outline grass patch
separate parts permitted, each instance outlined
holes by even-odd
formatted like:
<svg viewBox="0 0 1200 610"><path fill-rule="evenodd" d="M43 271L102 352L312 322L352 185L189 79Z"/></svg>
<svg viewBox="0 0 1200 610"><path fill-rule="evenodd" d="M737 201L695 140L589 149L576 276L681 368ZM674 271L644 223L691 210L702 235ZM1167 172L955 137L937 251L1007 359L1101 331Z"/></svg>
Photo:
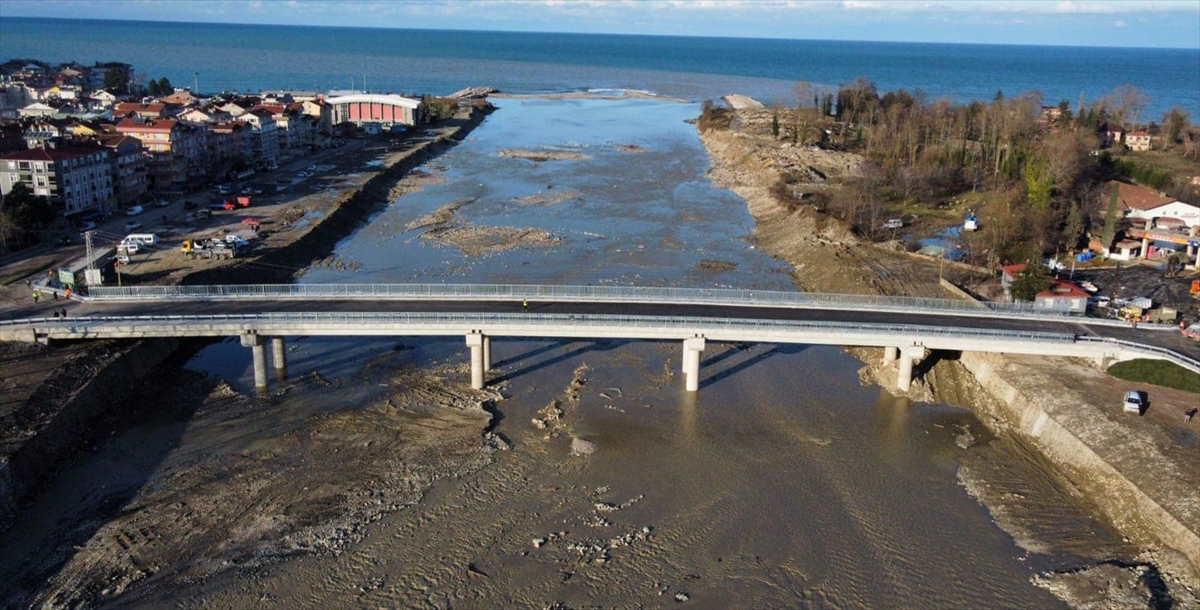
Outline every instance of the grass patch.
<svg viewBox="0 0 1200 610"><path fill-rule="evenodd" d="M1116 363L1107 369L1108 374L1123 380L1144 383L1196 393L1200 393L1200 374L1192 372L1176 364L1160 360L1142 359L1135 359L1128 361Z"/></svg>

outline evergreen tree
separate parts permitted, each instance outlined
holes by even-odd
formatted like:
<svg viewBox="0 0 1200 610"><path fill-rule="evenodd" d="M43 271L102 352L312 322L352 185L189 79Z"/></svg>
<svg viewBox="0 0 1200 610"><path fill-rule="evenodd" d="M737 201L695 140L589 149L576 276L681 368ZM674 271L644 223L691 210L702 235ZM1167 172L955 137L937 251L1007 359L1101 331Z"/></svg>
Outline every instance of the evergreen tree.
<svg viewBox="0 0 1200 610"><path fill-rule="evenodd" d="M1106 248L1110 248L1115 237L1119 203L1119 184L1114 183L1112 189L1104 218L1104 228L1102 238L1102 245Z"/></svg>
<svg viewBox="0 0 1200 610"><path fill-rule="evenodd" d="M1033 302L1037 294L1049 288L1051 283L1047 269L1036 262L1029 262L1014 280L1010 288L1013 299L1017 301Z"/></svg>
<svg viewBox="0 0 1200 610"><path fill-rule="evenodd" d="M774 138L778 139L780 130L780 125L777 110L773 115L771 127L771 132Z"/></svg>

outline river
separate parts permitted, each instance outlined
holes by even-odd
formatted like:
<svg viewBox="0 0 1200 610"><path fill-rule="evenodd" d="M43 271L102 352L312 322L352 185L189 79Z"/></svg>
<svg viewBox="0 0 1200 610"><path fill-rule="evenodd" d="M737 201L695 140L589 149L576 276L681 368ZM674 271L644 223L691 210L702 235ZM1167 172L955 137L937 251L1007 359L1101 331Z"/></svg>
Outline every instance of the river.
<svg viewBox="0 0 1200 610"><path fill-rule="evenodd" d="M900 399L858 381L858 361L834 347L710 344L703 355L700 392L682 392L679 345L669 342L494 340L489 423L433 404L467 382L464 338L288 339L291 384L262 404L227 395L180 406L177 414L121 435L69 472L40 502L109 473L113 463L133 462L148 438L170 431L171 441L146 468L146 484L52 581L59 601L72 599L71 582L104 574L87 559L113 522L124 532L159 531L188 518L184 539L156 543L188 550L182 557L128 577L131 596L115 602L134 605L324 607L352 605L455 607L511 606L872 607L1051 607L1062 603L1029 581L1039 571L1080 566L1092 543L1034 553L1020 548L959 482L962 463L1002 459L998 469L1030 494L1049 497L1042 522L1066 523L1076 539L1108 540L1108 535L1058 496L1036 459L1017 458L968 411ZM464 142L421 169L434 177L424 189L400 197L337 247L337 264L310 268L299 281L320 283L455 282L597 284L792 289L787 269L755 247L745 202L705 179L709 161L689 119L698 115L698 105L650 100L500 99L497 111ZM234 340L207 347L186 366L249 394L253 379L248 351ZM242 498L228 538L206 533L218 525L180 504L204 505L223 515L226 497ZM278 524L289 520L316 529L333 522L353 536L331 535L314 547ZM494 227L541 230L550 238L509 243ZM320 498L324 512L300 512L301 500L278 500L286 484L295 497ZM539 161L499 154L515 150L563 153L570 159ZM389 509L356 513L342 506L380 496ZM402 495L394 481L441 461L445 468L410 478ZM466 233L484 250L466 255L452 236ZM419 229L405 227L437 210L449 211ZM227 552L244 541L254 552ZM480 446L483 431L500 441ZM161 526L133 527L138 518Z"/></svg>

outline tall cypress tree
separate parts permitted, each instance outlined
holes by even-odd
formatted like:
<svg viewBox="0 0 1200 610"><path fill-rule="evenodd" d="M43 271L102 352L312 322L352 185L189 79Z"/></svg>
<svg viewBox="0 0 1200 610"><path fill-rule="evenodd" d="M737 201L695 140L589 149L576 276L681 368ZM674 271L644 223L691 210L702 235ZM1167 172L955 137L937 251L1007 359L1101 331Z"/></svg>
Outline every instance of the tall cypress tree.
<svg viewBox="0 0 1200 610"><path fill-rule="evenodd" d="M1110 196L1108 205L1104 219L1104 229L1102 239L1104 248L1110 248L1116 232L1119 198L1119 183L1114 182Z"/></svg>

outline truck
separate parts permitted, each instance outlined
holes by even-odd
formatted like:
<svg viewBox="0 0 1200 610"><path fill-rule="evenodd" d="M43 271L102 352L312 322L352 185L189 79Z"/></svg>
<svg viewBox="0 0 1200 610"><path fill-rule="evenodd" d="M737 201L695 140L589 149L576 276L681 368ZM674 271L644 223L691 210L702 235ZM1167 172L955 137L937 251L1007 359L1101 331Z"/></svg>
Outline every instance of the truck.
<svg viewBox="0 0 1200 610"><path fill-rule="evenodd" d="M192 240L184 240L181 249L184 254L190 258L207 258L230 259L234 258L237 254L236 249L224 241L216 239L196 239Z"/></svg>

